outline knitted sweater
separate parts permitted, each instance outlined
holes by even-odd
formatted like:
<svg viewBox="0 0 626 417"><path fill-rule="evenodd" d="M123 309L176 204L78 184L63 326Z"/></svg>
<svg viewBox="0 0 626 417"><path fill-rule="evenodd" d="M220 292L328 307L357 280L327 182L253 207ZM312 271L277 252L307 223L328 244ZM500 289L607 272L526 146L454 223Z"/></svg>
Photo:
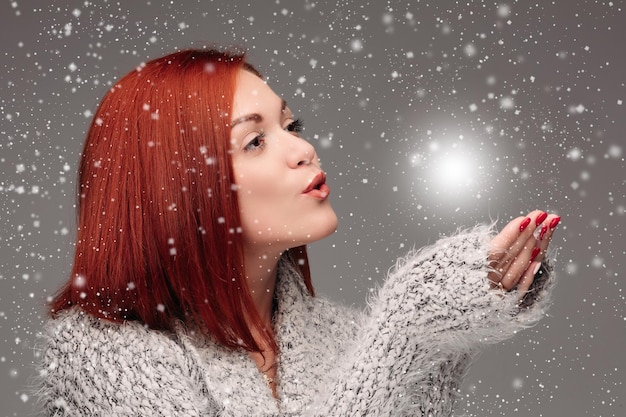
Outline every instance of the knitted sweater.
<svg viewBox="0 0 626 417"><path fill-rule="evenodd" d="M246 352L227 349L180 325L174 333L151 330L136 321L116 324L94 318L76 308L66 311L46 324L40 396L48 415L61 416L437 416L451 416L461 380L473 356L481 346L503 340L536 322L545 312L553 280L550 266L544 264L522 303L518 303L518 293L490 289L486 264L488 245L493 233L487 228L481 227L439 240L436 244L411 253L401 260L371 300L366 313L342 307L322 298L309 296L298 273L284 262L280 262L276 292L275 331L280 349L278 371L278 401L273 397L256 365Z"/></svg>

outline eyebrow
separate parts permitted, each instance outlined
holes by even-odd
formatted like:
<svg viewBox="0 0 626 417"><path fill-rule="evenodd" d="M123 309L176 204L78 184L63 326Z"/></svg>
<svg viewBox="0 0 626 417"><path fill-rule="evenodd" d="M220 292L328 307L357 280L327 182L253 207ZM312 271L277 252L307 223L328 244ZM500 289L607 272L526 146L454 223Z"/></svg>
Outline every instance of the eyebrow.
<svg viewBox="0 0 626 417"><path fill-rule="evenodd" d="M252 113L252 114L245 115L236 119L231 122L231 129L232 129L237 125L244 122L253 121L257 123L262 122L263 118L260 114L256 113ZM285 100L281 98L281 113L285 111L287 104Z"/></svg>

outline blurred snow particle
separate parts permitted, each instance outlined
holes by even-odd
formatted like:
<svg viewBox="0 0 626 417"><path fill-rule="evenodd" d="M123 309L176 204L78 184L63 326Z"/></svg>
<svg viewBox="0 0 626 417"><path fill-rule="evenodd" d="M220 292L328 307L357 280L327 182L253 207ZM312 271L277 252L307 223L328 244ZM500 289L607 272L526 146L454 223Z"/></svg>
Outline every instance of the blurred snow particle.
<svg viewBox="0 0 626 417"><path fill-rule="evenodd" d="M16 167L16 171L17 173L21 173L25 171L25 165L23 164L17 164Z"/></svg>
<svg viewBox="0 0 626 417"><path fill-rule="evenodd" d="M354 52L358 52L362 51L363 47L363 43L361 39L353 39L351 42L351 50Z"/></svg>
<svg viewBox="0 0 626 417"><path fill-rule="evenodd" d="M424 158L419 153L415 153L410 156L410 165L413 167L419 166Z"/></svg>
<svg viewBox="0 0 626 417"><path fill-rule="evenodd" d="M76 71L77 67L77 65L73 62L72 62L68 65L68 69L71 73L72 72Z"/></svg>
<svg viewBox="0 0 626 417"><path fill-rule="evenodd" d="M575 161L579 160L581 158L582 154L581 150L578 148L574 147L568 152L567 157L567 158L572 160Z"/></svg>
<svg viewBox="0 0 626 417"><path fill-rule="evenodd" d="M576 274L578 271L578 265L575 263L571 261L566 265L566 270L567 274L572 275Z"/></svg>
<svg viewBox="0 0 626 417"><path fill-rule="evenodd" d="M311 67L311 68L315 69L317 65L317 63L318 61L314 59L310 59L309 64Z"/></svg>
<svg viewBox="0 0 626 417"><path fill-rule="evenodd" d="M382 17L382 22L386 25L391 25L393 22L394 18L392 14L390 13L384 13Z"/></svg>
<svg viewBox="0 0 626 417"><path fill-rule="evenodd" d="M609 146L608 155L611 157L617 159L621 157L622 155L622 148L618 145L614 145L616 144Z"/></svg>
<svg viewBox="0 0 626 417"><path fill-rule="evenodd" d="M475 103L471 103L469 106L469 108L470 112L474 112L477 111L477 105Z"/></svg>
<svg viewBox="0 0 626 417"><path fill-rule="evenodd" d="M76 8L72 12L72 13L77 19L81 14L81 10Z"/></svg>
<svg viewBox="0 0 626 417"><path fill-rule="evenodd" d="M297 81L298 81L299 84L304 84L306 81L306 77L304 76L300 76Z"/></svg>
<svg viewBox="0 0 626 417"><path fill-rule="evenodd" d="M521 377L515 377L512 382L512 386L514 390L518 390L522 389L524 385L524 381L523 380Z"/></svg>
<svg viewBox="0 0 626 417"><path fill-rule="evenodd" d="M509 96L505 96L500 99L500 105L502 109L507 110L512 110L515 106L515 104L513 98Z"/></svg>
<svg viewBox="0 0 626 417"><path fill-rule="evenodd" d="M187 29L189 26L184 22L180 22L178 25L178 26L181 31Z"/></svg>
<svg viewBox="0 0 626 417"><path fill-rule="evenodd" d="M568 111L571 114L582 114L586 109L584 105L580 104L579 104L576 106L573 105L569 106Z"/></svg>
<svg viewBox="0 0 626 417"><path fill-rule="evenodd" d="M592 259L592 261L591 263L594 268L604 268L605 266L604 259L600 257L596 256Z"/></svg>
<svg viewBox="0 0 626 417"><path fill-rule="evenodd" d="M506 4L502 4L498 6L497 13L499 17L503 18L507 17L510 13L510 6Z"/></svg>
<svg viewBox="0 0 626 417"><path fill-rule="evenodd" d="M477 50L476 46L472 43L468 43L464 48L464 52L466 56L471 57L475 56L477 52Z"/></svg>
<svg viewBox="0 0 626 417"><path fill-rule="evenodd" d="M165 311L165 307L164 305L159 303L157 306L157 310L160 312L164 312Z"/></svg>
<svg viewBox="0 0 626 417"><path fill-rule="evenodd" d="M618 99L617 101L617 105L621 105L623 104L623 100L622 99Z"/></svg>
<svg viewBox="0 0 626 417"><path fill-rule="evenodd" d="M78 275L74 278L74 282L73 283L75 287L79 288L83 288L86 284L86 278L82 275Z"/></svg>
<svg viewBox="0 0 626 417"><path fill-rule="evenodd" d="M319 139L319 146L323 149L327 149L331 148L333 144L332 141L332 135L328 136L330 137L323 137Z"/></svg>

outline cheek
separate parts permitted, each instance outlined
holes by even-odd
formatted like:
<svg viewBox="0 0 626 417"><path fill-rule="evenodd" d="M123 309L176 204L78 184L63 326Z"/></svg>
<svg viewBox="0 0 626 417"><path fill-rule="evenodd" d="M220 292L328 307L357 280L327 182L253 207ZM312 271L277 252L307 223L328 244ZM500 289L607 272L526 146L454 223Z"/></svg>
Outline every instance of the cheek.
<svg viewBox="0 0 626 417"><path fill-rule="evenodd" d="M248 176L240 177L237 184L240 213L243 226L250 230L262 230L267 232L268 228L272 229L276 228L278 222L283 220L285 215L291 204L289 200L289 194L276 179L270 176L260 174L255 176Z"/></svg>

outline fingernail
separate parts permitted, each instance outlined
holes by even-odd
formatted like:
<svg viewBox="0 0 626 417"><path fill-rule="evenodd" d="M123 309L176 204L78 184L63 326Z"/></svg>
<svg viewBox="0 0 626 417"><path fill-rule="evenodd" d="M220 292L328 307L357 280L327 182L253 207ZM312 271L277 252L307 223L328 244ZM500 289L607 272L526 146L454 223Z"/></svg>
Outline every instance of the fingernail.
<svg viewBox="0 0 626 417"><path fill-rule="evenodd" d="M537 264L534 268L533 272L533 276L536 275L539 270L541 266L541 263L537 262Z"/></svg>
<svg viewBox="0 0 626 417"><path fill-rule="evenodd" d="M521 223L519 228L520 232L523 232L527 227L530 223L531 221L532 220L528 217L524 219L522 223Z"/></svg>
<svg viewBox="0 0 626 417"><path fill-rule="evenodd" d="M543 212L537 216L536 220L536 224L537 226L541 224L547 217L547 213Z"/></svg>
<svg viewBox="0 0 626 417"><path fill-rule="evenodd" d="M551 220L550 225L549 224L550 229L554 229L559 223L561 219L561 217L560 216Z"/></svg>
<svg viewBox="0 0 626 417"><path fill-rule="evenodd" d="M537 257L541 250L539 247L535 247L532 252L530 262L535 261L533 260Z"/></svg>
<svg viewBox="0 0 626 417"><path fill-rule="evenodd" d="M546 225L544 225L541 230L539 236L539 240L543 240L544 236L548 229L548 226Z"/></svg>

